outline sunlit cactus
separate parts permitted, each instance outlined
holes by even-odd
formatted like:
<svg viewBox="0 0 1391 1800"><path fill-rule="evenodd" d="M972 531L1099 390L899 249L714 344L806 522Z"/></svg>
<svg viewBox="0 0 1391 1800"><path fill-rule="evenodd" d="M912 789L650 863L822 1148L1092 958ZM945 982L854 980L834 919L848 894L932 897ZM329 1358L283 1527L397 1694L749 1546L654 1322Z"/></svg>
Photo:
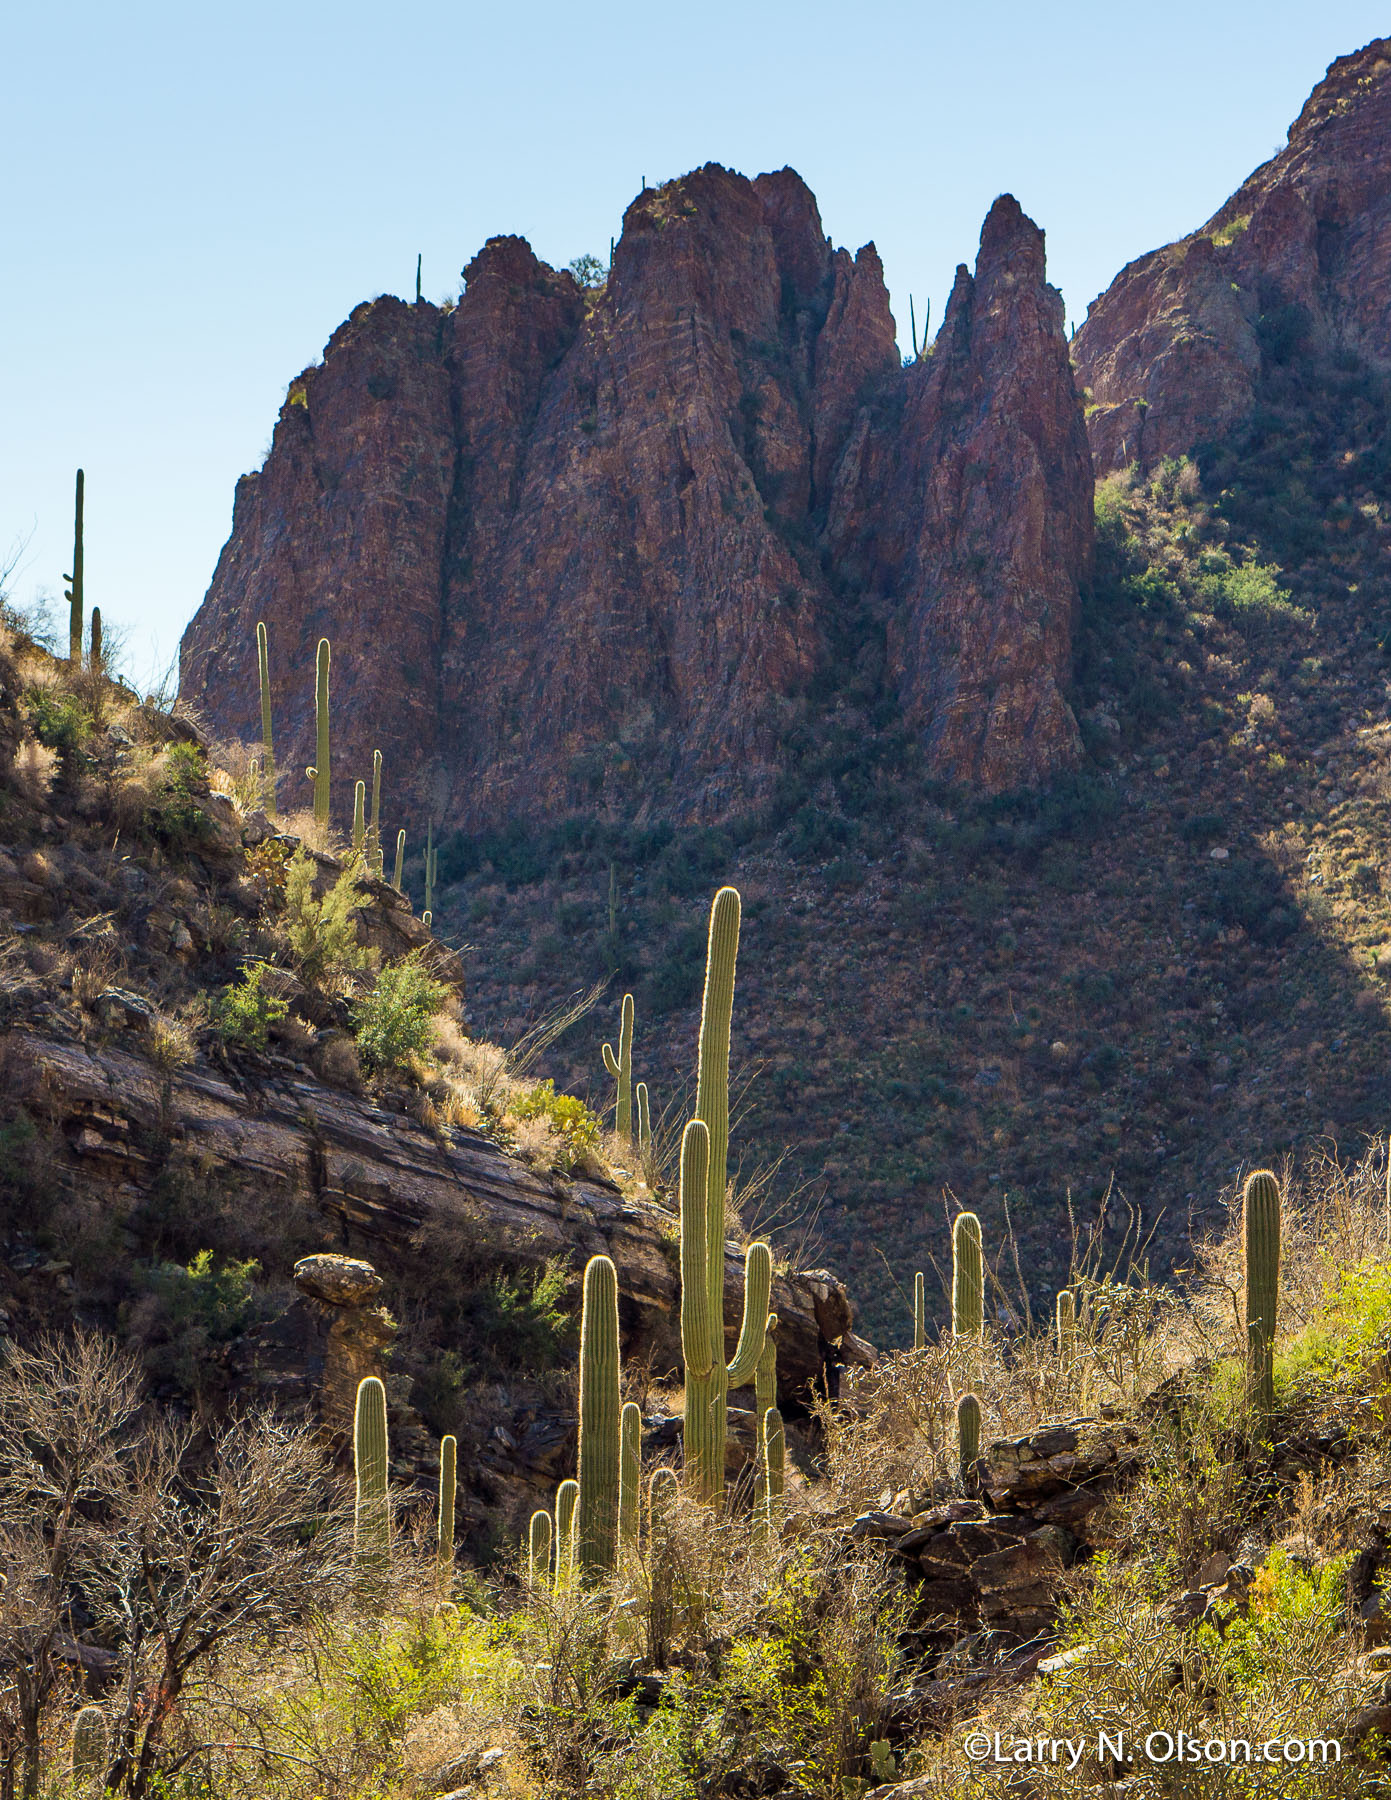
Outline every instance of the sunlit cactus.
<svg viewBox="0 0 1391 1800"><path fill-rule="evenodd" d="M962 1212L955 1220L953 1232L952 1328L957 1338L980 1338L983 1328L983 1265L980 1221L974 1213Z"/></svg>
<svg viewBox="0 0 1391 1800"><path fill-rule="evenodd" d="M390 1506L388 1488L388 1448L386 1394L382 1381L374 1376L360 1381L356 1395L353 1442L356 1498L354 1520L354 1567L360 1595L370 1599L380 1591L387 1573L390 1548Z"/></svg>
<svg viewBox="0 0 1391 1800"><path fill-rule="evenodd" d="M316 664L316 761L314 767L314 815L319 826L327 828L330 817L331 769L330 734L330 646L328 638L321 638L318 645Z"/></svg>
<svg viewBox="0 0 1391 1800"><path fill-rule="evenodd" d="M913 1312L914 1322L914 1349L923 1349L926 1344L925 1278L923 1272L917 1271L914 1278Z"/></svg>
<svg viewBox="0 0 1391 1800"><path fill-rule="evenodd" d="M440 1589L447 1593L452 1583L456 1498L457 1439L452 1435L446 1435L441 1442L437 1529L436 1566L437 1580Z"/></svg>
<svg viewBox="0 0 1391 1800"><path fill-rule="evenodd" d="M630 1401L623 1405L621 1414L618 1513L618 1567L630 1571L636 1563L639 1551L642 1412L638 1404Z"/></svg>
<svg viewBox="0 0 1391 1800"><path fill-rule="evenodd" d="M529 1586L534 1590L539 1590L549 1582L551 1571L552 1524L550 1512L538 1510L531 1515L528 1533L528 1559L527 1570Z"/></svg>
<svg viewBox="0 0 1391 1800"><path fill-rule="evenodd" d="M398 831L393 878L392 884L398 893L403 892L403 877L406 833L403 827Z"/></svg>
<svg viewBox="0 0 1391 1800"><path fill-rule="evenodd" d="M365 802L366 794L365 783L360 779L355 782L354 793L354 806L352 830L352 847L354 852L359 855L363 854L365 842Z"/></svg>
<svg viewBox="0 0 1391 1800"><path fill-rule="evenodd" d="M273 745L271 691L269 668L267 628L263 622L258 622L256 628L262 741L261 786L267 812L273 819L276 811L276 776Z"/></svg>
<svg viewBox="0 0 1391 1800"><path fill-rule="evenodd" d="M975 1394L967 1393L959 1399L957 1409L958 1439L962 1481L968 1481L980 1454L981 1409L979 1400Z"/></svg>
<svg viewBox="0 0 1391 1800"><path fill-rule="evenodd" d="M379 881L383 876L384 861L380 825L382 755L380 750L373 750L371 796L371 810L368 828L369 863L370 871Z"/></svg>
<svg viewBox="0 0 1391 1800"><path fill-rule="evenodd" d="M70 1766L73 1784L83 1791L92 1789L105 1773L108 1753L109 1735L106 1717L100 1707L89 1705L80 1709L74 1722L70 1752Z"/></svg>
<svg viewBox="0 0 1391 1800"><path fill-rule="evenodd" d="M1245 1309L1252 1402L1259 1414L1268 1418L1274 1406L1273 1366L1278 1307L1281 1242L1281 1191L1277 1177L1270 1171L1256 1171L1246 1179L1243 1198Z"/></svg>
<svg viewBox="0 0 1391 1800"><path fill-rule="evenodd" d="M1076 1311L1074 1295L1070 1289L1064 1289L1058 1293L1056 1301L1056 1331L1059 1360L1064 1372L1070 1374L1075 1366L1076 1356Z"/></svg>
<svg viewBox="0 0 1391 1800"><path fill-rule="evenodd" d="M554 1561L555 1567L555 1590L558 1595L572 1587L575 1565L575 1523L579 1490L578 1483L571 1478L559 1483L556 1496Z"/></svg>
<svg viewBox="0 0 1391 1800"><path fill-rule="evenodd" d="M617 1271L610 1257L591 1257L584 1274L580 1354L578 1474L576 1551L581 1578L590 1584L613 1570L617 1560L620 1465L621 1413Z"/></svg>
<svg viewBox="0 0 1391 1800"><path fill-rule="evenodd" d="M616 1054L607 1042L602 1045L602 1055L605 1068L615 1079L617 1086L615 1120L615 1131L620 1137L632 1140L632 1052L634 1029L634 1002L631 994L625 994L621 1006L618 1050Z"/></svg>

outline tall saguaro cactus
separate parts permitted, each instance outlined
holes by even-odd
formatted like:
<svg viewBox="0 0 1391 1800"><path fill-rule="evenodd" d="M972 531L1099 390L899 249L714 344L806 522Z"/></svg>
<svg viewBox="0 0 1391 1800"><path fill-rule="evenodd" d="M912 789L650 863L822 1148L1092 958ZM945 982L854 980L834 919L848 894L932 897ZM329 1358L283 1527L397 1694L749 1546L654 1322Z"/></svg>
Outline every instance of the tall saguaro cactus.
<svg viewBox="0 0 1391 1800"><path fill-rule="evenodd" d="M365 846L365 804L366 796L365 783L360 779L355 782L354 793L354 808L352 830L352 849L359 855L363 854Z"/></svg>
<svg viewBox="0 0 1391 1800"><path fill-rule="evenodd" d="M546 1510L538 1510L531 1515L528 1533L528 1584L534 1591L543 1587L550 1578L552 1527L551 1515Z"/></svg>
<svg viewBox="0 0 1391 1800"><path fill-rule="evenodd" d="M354 1565L360 1592L367 1598L380 1591L387 1572L390 1546L390 1508L388 1490L388 1449L386 1395L382 1381L374 1376L362 1379L357 1390L354 1420L354 1461L356 1490L354 1524Z"/></svg>
<svg viewBox="0 0 1391 1800"><path fill-rule="evenodd" d="M404 861L406 834L403 827L398 831L393 878L392 884L398 892L402 892Z"/></svg>
<svg viewBox="0 0 1391 1800"><path fill-rule="evenodd" d="M454 1544L457 1465L457 1439L452 1435L446 1435L441 1442L437 1529L436 1570L438 1586L446 1595L452 1581Z"/></svg>
<svg viewBox="0 0 1391 1800"><path fill-rule="evenodd" d="M637 1560L639 1546L642 1412L638 1404L630 1401L623 1405L621 1415L618 1508L618 1565L621 1570L632 1570Z"/></svg>
<svg viewBox="0 0 1391 1800"><path fill-rule="evenodd" d="M322 827L328 826L330 815L331 775L330 750L330 646L328 638L321 638L318 644L316 666L316 761L314 769L314 810L316 822Z"/></svg>
<svg viewBox="0 0 1391 1800"><path fill-rule="evenodd" d="M770 1312L766 1323L764 1347L755 1370L755 1448L754 1504L755 1512L763 1505L766 1497L765 1462L762 1450L764 1439L764 1424L768 1413L776 1408L777 1394L777 1379L776 1330L779 1315Z"/></svg>
<svg viewBox="0 0 1391 1800"><path fill-rule="evenodd" d="M81 468L76 471L75 492L73 568L68 580L72 583L65 596L70 604L69 639L69 662L74 670L80 669L82 661L84 628L84 588L83 583L85 474Z"/></svg>
<svg viewBox="0 0 1391 1800"><path fill-rule="evenodd" d="M1059 1359L1065 1373L1071 1374L1076 1362L1076 1307L1073 1292L1068 1288L1057 1293L1056 1306L1056 1329Z"/></svg>
<svg viewBox="0 0 1391 1800"><path fill-rule="evenodd" d="M555 1512L555 1592L560 1595L572 1586L575 1563L575 1528L579 1488L576 1480L568 1479L561 1482L557 1489Z"/></svg>
<svg viewBox="0 0 1391 1800"><path fill-rule="evenodd" d="M368 833L370 871L378 879L382 878L384 864L380 826L380 813L382 756L380 750L373 750L371 798L371 809Z"/></svg>
<svg viewBox="0 0 1391 1800"><path fill-rule="evenodd" d="M953 1231L953 1265L952 1320L954 1337L980 1338L983 1328L983 1267L980 1220L973 1212L962 1212L955 1220Z"/></svg>
<svg viewBox="0 0 1391 1800"><path fill-rule="evenodd" d="M621 1412L617 1272L608 1256L595 1256L589 1260L584 1276L580 1355L578 1484L576 1530L576 1554L582 1579L589 1584L615 1569L617 1554L620 1471Z"/></svg>
<svg viewBox="0 0 1391 1800"><path fill-rule="evenodd" d="M632 994L625 994L621 1006L619 1039L617 1055L606 1041L601 1048L605 1068L617 1083L615 1130L621 1138L632 1140L632 1050L634 1030L634 1003Z"/></svg>
<svg viewBox="0 0 1391 1800"><path fill-rule="evenodd" d="M262 784L270 816L274 818L276 810L276 780L273 744L271 694L269 668L267 628L263 622L258 622L256 628L262 743Z"/></svg>
<svg viewBox="0 0 1391 1800"><path fill-rule="evenodd" d="M728 1390L752 1380L763 1349L771 1284L771 1255L766 1243L751 1244L746 1253L744 1304L740 1334L733 1361L726 1366L724 1351L724 1271L728 1135L728 1079L731 1020L740 923L740 897L728 885L717 892L711 910L699 1046L695 1118L683 1134L681 1157L681 1320L685 1384L684 1454L694 1492L705 1501L719 1502L723 1495Z"/></svg>
<svg viewBox="0 0 1391 1800"><path fill-rule="evenodd" d="M639 1081L635 1088L635 1096L637 1115L637 1140L640 1153L644 1159L650 1159L652 1152L652 1133L650 1113L649 1091L646 1083Z"/></svg>
<svg viewBox="0 0 1391 1800"><path fill-rule="evenodd" d="M1248 1177L1243 1192L1245 1285L1245 1308L1251 1396L1257 1412L1268 1418L1274 1404L1273 1365L1278 1306L1281 1239L1281 1194L1278 1179L1271 1171L1256 1171Z"/></svg>
<svg viewBox="0 0 1391 1800"><path fill-rule="evenodd" d="M917 1271L914 1278L913 1312L914 1316L914 1349L923 1349L926 1344L925 1278L923 1272Z"/></svg>
<svg viewBox="0 0 1391 1800"><path fill-rule="evenodd" d="M99 607L93 607L91 615L88 666L92 673L98 675L102 674L104 665L103 630L101 611Z"/></svg>

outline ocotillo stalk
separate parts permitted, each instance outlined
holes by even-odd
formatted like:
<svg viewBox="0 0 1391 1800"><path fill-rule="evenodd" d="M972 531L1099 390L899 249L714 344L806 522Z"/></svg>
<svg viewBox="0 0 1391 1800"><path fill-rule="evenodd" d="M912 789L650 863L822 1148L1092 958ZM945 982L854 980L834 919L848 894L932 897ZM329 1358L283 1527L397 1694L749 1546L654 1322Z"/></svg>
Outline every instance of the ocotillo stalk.
<svg viewBox="0 0 1391 1800"><path fill-rule="evenodd" d="M1065 1373L1070 1374L1075 1366L1076 1348L1076 1312L1074 1295L1069 1288L1058 1292L1056 1304L1056 1326L1059 1360Z"/></svg>
<svg viewBox="0 0 1391 1800"><path fill-rule="evenodd" d="M357 1390L354 1421L354 1459L356 1486L354 1525L354 1566L361 1596L370 1598L380 1591L387 1571L390 1542L390 1511L388 1491L388 1452L386 1398L383 1384L376 1376L362 1379Z"/></svg>
<svg viewBox="0 0 1391 1800"><path fill-rule="evenodd" d="M640 1406L630 1401L623 1405L621 1416L618 1515L618 1566L621 1571L631 1571L636 1564L639 1550L639 1529L642 1415Z"/></svg>
<svg viewBox="0 0 1391 1800"><path fill-rule="evenodd" d="M398 892L402 892L404 856L405 851L406 835L404 828L398 831L393 879L392 884Z"/></svg>
<svg viewBox="0 0 1391 1800"><path fill-rule="evenodd" d="M84 1789L95 1785L105 1771L109 1738L106 1719L101 1707L88 1705L80 1709L74 1723L70 1754L71 1773L74 1784Z"/></svg>
<svg viewBox="0 0 1391 1800"><path fill-rule="evenodd" d="M539 1509L531 1515L528 1534L528 1584L534 1590L539 1589L550 1580L552 1524L550 1513Z"/></svg>
<svg viewBox="0 0 1391 1800"><path fill-rule="evenodd" d="M365 804L366 794L365 783L360 779L355 782L354 793L354 806L352 830L352 848L359 856L363 853L365 841Z"/></svg>
<svg viewBox="0 0 1391 1800"><path fill-rule="evenodd" d="M632 1141L631 1077L634 1024L634 1002L631 994L625 994L621 1006L619 1044L617 1055L606 1041L602 1046L604 1067L617 1083L615 1130L619 1137Z"/></svg>
<svg viewBox="0 0 1391 1800"><path fill-rule="evenodd" d="M99 606L92 609L90 632L89 667L94 674L101 675L103 668L103 636L101 612Z"/></svg>
<svg viewBox="0 0 1391 1800"><path fill-rule="evenodd" d="M555 1512L555 1590L558 1595L572 1586L575 1563L575 1519L579 1489L576 1481L567 1479L558 1485Z"/></svg>
<svg viewBox="0 0 1391 1800"><path fill-rule="evenodd" d="M328 638L322 638L318 643L316 670L316 760L314 778L314 810L316 822L322 827L327 827L330 816L331 770L330 755L330 646Z"/></svg>
<svg viewBox="0 0 1391 1800"><path fill-rule="evenodd" d="M578 1481L576 1547L581 1579L591 1584L613 1570L616 1564L620 1478L621 1409L617 1272L612 1261L606 1256L594 1256L584 1274L580 1353Z"/></svg>
<svg viewBox="0 0 1391 1800"><path fill-rule="evenodd" d="M961 1479L967 1481L979 1456L980 1442L981 1410L978 1398L971 1392L960 1397L957 1409L957 1416Z"/></svg>
<svg viewBox="0 0 1391 1800"><path fill-rule="evenodd" d="M974 1213L962 1212L956 1219L953 1230L953 1267L952 1320L954 1336L980 1338L983 1328L983 1271L980 1221Z"/></svg>
<svg viewBox="0 0 1391 1800"><path fill-rule="evenodd" d="M696 1115L682 1139L681 1224L682 1331L685 1383L684 1453L693 1493L707 1502L718 1503L723 1497L728 1388L742 1386L753 1378L763 1347L771 1282L771 1254L766 1244L753 1244L746 1252L744 1306L739 1340L732 1363L725 1364L723 1317L728 1128L728 1070L733 997L740 922L738 891L726 886L716 894L711 910L698 1059Z"/></svg>
<svg viewBox="0 0 1391 1800"><path fill-rule="evenodd" d="M1277 1178L1269 1171L1256 1171L1246 1180L1244 1197L1245 1309L1250 1367L1250 1384L1253 1403L1261 1417L1268 1417L1274 1407L1273 1364L1278 1307L1281 1225L1281 1194Z"/></svg>
<svg viewBox="0 0 1391 1800"><path fill-rule="evenodd" d="M256 631L263 754L261 772L262 787L268 814L274 818L276 809L276 781L272 731L272 719L267 630L264 622L257 622Z"/></svg>
<svg viewBox="0 0 1391 1800"><path fill-rule="evenodd" d="M76 471L75 494L73 569L69 578L71 586L66 595L70 603L69 640L69 661L74 670L81 669L84 628L83 575L84 545L84 509L85 477L82 468Z"/></svg>
<svg viewBox="0 0 1391 1800"><path fill-rule="evenodd" d="M457 1441L453 1435L446 1435L441 1442L437 1531L436 1570L438 1587L447 1594L452 1583L455 1520Z"/></svg>
<svg viewBox="0 0 1391 1800"><path fill-rule="evenodd" d="M923 1272L915 1272L914 1283L913 1314L914 1318L914 1349L925 1349L926 1337L925 1281Z"/></svg>
<svg viewBox="0 0 1391 1800"><path fill-rule="evenodd" d="M380 828L380 811L382 758L380 750L374 750L371 798L371 811L369 829L370 863L371 871L380 881L383 871L383 855Z"/></svg>

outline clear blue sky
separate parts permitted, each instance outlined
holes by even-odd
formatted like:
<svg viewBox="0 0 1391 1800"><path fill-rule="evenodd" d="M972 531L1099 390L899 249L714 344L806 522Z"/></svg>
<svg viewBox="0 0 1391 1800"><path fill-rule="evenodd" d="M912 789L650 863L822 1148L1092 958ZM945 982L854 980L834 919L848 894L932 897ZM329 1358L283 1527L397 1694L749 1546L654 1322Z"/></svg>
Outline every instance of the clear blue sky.
<svg viewBox="0 0 1391 1800"><path fill-rule="evenodd" d="M1326 64L1391 26L1383 8L1357 0L1171 1L1166 6L892 3L888 0L563 6L241 0L238 6L18 2L0 24L6 115L0 166L0 550L28 536L13 596L58 595L70 555L73 469L87 469L86 594L128 637L139 677L171 659L229 529L234 478L261 463L283 391L356 302L386 290L412 296L418 250L429 298L457 293L459 270L489 234L520 232L552 263L606 248L644 174L652 183L714 159L750 174L791 163L817 193L826 230L837 244L878 243L905 344L909 293L931 299L935 327L957 261L971 261L990 200L1009 189L1047 232L1051 275L1076 319L1125 261L1198 225L1274 148Z"/></svg>

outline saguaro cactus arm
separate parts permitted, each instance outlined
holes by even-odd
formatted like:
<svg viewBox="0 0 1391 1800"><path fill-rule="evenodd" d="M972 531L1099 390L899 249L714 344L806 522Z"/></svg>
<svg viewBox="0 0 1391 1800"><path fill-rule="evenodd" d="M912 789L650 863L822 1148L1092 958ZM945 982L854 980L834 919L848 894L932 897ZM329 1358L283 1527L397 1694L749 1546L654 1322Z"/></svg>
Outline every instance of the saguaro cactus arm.
<svg viewBox="0 0 1391 1800"><path fill-rule="evenodd" d="M744 1301L740 1335L734 1357L727 1368L728 1386L737 1388L753 1380L764 1348L771 1288L771 1250L765 1242L756 1242L748 1247L745 1258Z"/></svg>

